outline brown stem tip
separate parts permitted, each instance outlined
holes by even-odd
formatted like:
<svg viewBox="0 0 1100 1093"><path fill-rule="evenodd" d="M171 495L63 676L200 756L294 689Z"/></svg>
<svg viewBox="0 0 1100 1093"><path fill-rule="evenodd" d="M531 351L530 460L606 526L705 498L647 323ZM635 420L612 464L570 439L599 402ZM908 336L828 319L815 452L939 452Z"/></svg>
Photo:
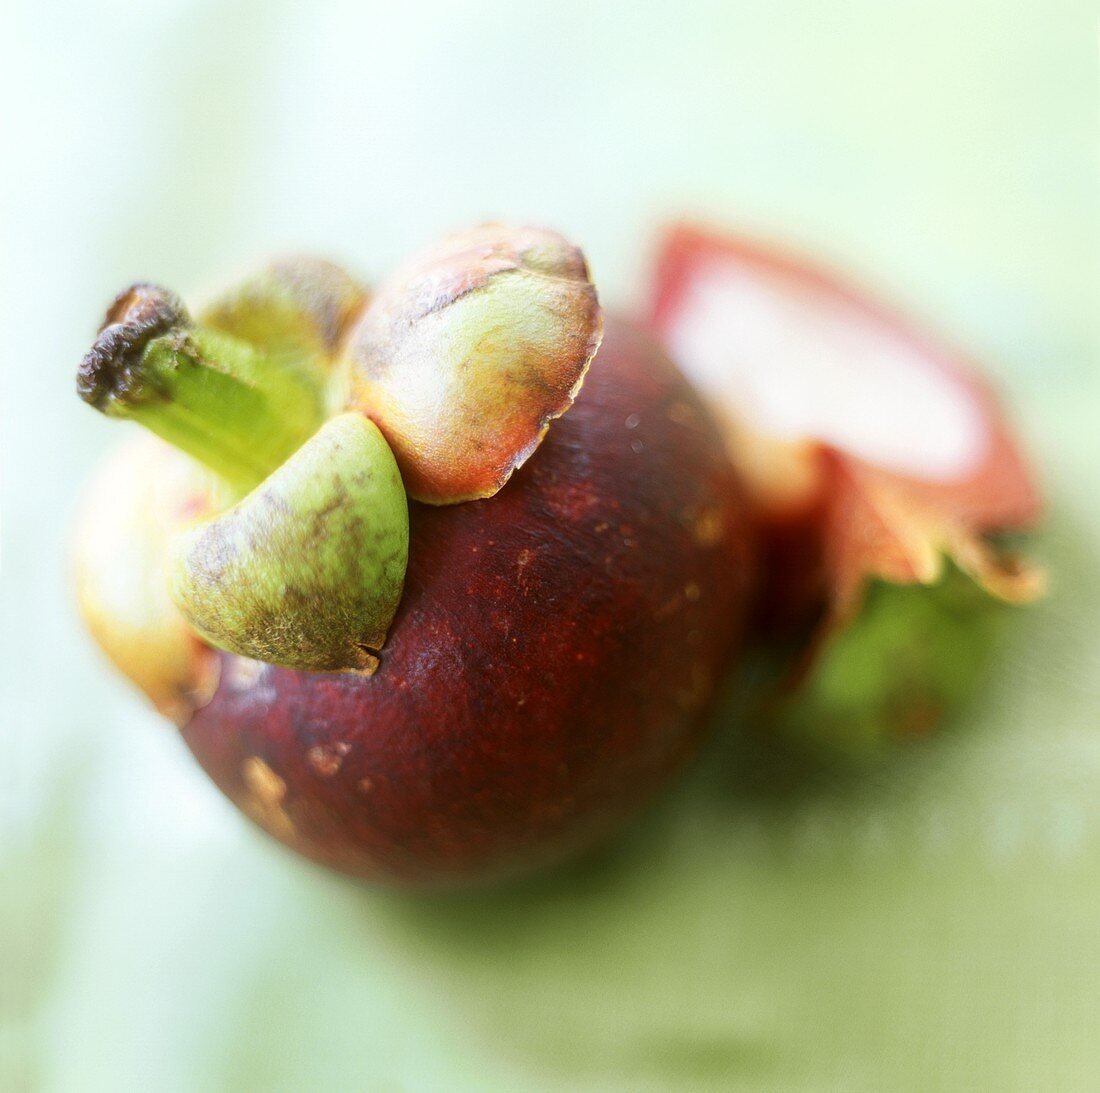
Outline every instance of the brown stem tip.
<svg viewBox="0 0 1100 1093"><path fill-rule="evenodd" d="M95 342L78 367L77 392L84 401L102 411L110 401L133 399L148 378L139 374L138 366L145 348L150 341L191 322L180 299L168 290L149 283L135 283L118 295L108 309Z"/></svg>

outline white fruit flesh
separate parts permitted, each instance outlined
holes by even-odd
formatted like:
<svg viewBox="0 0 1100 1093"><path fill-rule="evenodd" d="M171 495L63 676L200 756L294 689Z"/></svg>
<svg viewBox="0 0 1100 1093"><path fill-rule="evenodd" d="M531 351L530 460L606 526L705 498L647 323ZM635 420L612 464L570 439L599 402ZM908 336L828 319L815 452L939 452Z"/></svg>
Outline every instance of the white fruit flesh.
<svg viewBox="0 0 1100 1093"><path fill-rule="evenodd" d="M718 258L699 261L666 328L666 339L675 357L722 417L783 443L819 441L898 474L941 483L965 478L979 467L989 451L990 435L981 410L964 384L930 362L926 348L908 343L885 319L813 281L786 274L780 268L740 267Z"/></svg>

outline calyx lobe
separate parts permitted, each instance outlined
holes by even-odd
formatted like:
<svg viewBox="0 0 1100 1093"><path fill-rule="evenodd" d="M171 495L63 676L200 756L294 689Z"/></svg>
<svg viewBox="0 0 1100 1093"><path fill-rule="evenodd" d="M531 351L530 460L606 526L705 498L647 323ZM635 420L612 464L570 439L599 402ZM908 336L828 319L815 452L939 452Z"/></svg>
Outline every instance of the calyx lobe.
<svg viewBox="0 0 1100 1093"><path fill-rule="evenodd" d="M377 422L395 451L410 496L439 505L492 496L537 448L552 420L570 408L602 338L602 312L582 253L561 236L547 230L492 224L452 236L406 265L383 284L349 335L347 354L352 371L352 401Z"/></svg>
<svg viewBox="0 0 1100 1093"><path fill-rule="evenodd" d="M211 644L234 653L273 664L314 671L373 668L400 600L408 554L408 521L405 495L393 456L375 425L352 411L333 418L280 468L235 506L181 534L173 545L170 582L173 599L193 627Z"/></svg>

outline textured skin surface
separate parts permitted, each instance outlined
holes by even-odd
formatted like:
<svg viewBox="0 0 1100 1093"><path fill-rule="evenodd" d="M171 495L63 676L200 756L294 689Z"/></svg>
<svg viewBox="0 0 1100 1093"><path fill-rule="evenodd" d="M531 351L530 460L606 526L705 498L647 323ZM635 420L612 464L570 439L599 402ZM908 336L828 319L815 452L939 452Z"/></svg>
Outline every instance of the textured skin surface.
<svg viewBox="0 0 1100 1093"><path fill-rule="evenodd" d="M574 408L552 427L543 446L495 498L448 507L412 506L410 560L405 596L374 677L298 673L225 656L219 691L183 731L187 743L222 790L266 830L315 859L367 878L414 884L456 883L505 875L556 860L597 842L645 805L691 751L699 736L702 715L741 632L754 573L750 526L716 432L691 390L653 343L614 320Z"/></svg>

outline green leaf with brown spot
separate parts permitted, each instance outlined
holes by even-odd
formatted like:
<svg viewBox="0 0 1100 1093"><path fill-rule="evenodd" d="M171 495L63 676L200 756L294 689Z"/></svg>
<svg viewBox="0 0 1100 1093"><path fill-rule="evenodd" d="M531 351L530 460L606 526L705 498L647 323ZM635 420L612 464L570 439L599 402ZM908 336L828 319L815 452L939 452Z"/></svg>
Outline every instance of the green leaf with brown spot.
<svg viewBox="0 0 1100 1093"><path fill-rule="evenodd" d="M300 670L373 670L400 600L408 554L408 515L406 495L394 457L376 425L354 411L332 418L297 452L233 508L182 533L174 543L170 577L173 598L189 622L211 645L236 654Z"/></svg>

